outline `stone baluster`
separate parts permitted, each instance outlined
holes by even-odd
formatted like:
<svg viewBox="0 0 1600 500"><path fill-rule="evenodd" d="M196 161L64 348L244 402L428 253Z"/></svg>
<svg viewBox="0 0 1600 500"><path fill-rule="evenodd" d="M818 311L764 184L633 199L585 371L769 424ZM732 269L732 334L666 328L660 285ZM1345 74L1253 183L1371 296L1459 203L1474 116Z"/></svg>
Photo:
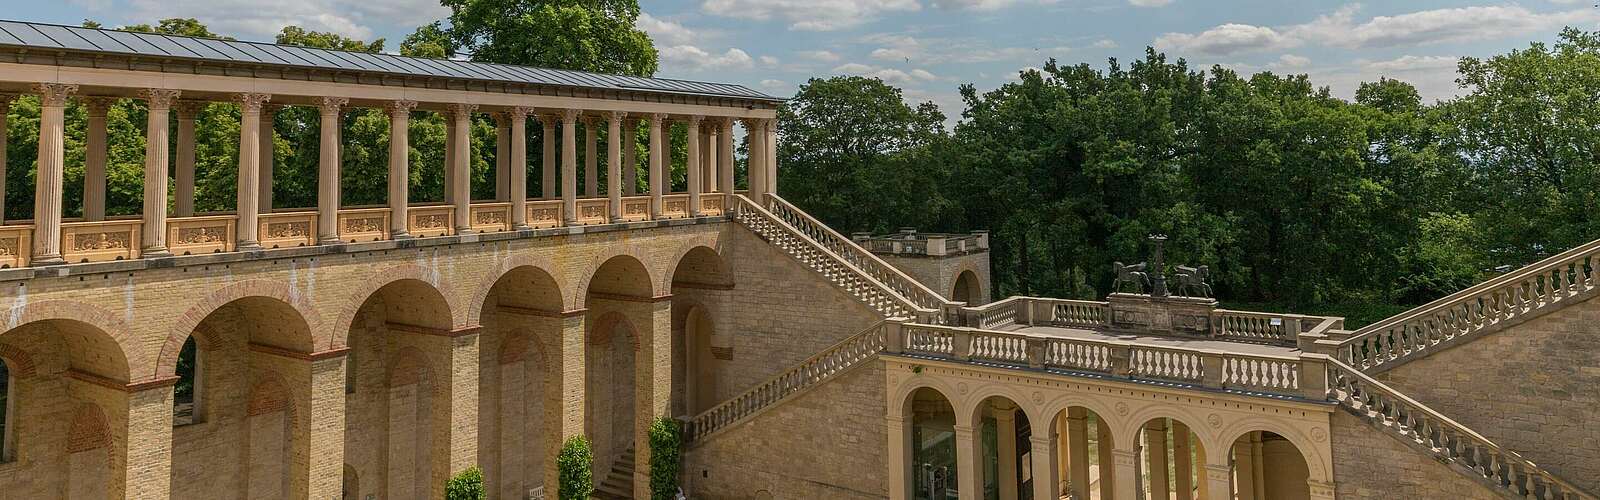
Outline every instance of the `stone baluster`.
<svg viewBox="0 0 1600 500"><path fill-rule="evenodd" d="M554 114L544 114L539 117L542 127L542 137L541 198L547 200L556 198L556 125L559 118Z"/></svg>
<svg viewBox="0 0 1600 500"><path fill-rule="evenodd" d="M663 130L663 122L666 117L666 114L657 113L649 115L649 155L650 215L652 219L661 218L663 209L662 197L668 184L665 180L666 172L666 162L668 158L663 150L665 146Z"/></svg>
<svg viewBox="0 0 1600 500"><path fill-rule="evenodd" d="M607 188L608 206L611 222L620 222L622 218L621 200L622 174L623 161L621 147L623 143L629 139L623 136L621 122L627 119L625 112L613 111L608 115L607 166Z"/></svg>
<svg viewBox="0 0 1600 500"><path fill-rule="evenodd" d="M85 144L84 182L82 204L83 219L87 221L101 221L105 218L107 150L107 115L109 108L117 102L118 98L108 97L86 97L84 101L87 117L87 126Z"/></svg>
<svg viewBox="0 0 1600 500"><path fill-rule="evenodd" d="M597 119L592 116L584 116L582 120L584 127L584 181L583 196L588 197L596 197L598 186L597 172L599 155L597 154L598 132L596 127Z"/></svg>
<svg viewBox="0 0 1600 500"><path fill-rule="evenodd" d="M34 219L33 255L31 259L34 265L49 265L66 263L62 257L61 239L62 200L64 168L64 109L68 96L78 90L76 85L52 83L34 85L40 96L40 117Z"/></svg>
<svg viewBox="0 0 1600 500"><path fill-rule="evenodd" d="M147 101L147 133L144 176L142 242L141 254L146 257L160 257L170 255L166 243L167 208L168 142L169 113L174 102L180 94L178 90L148 89L141 93Z"/></svg>
<svg viewBox="0 0 1600 500"><path fill-rule="evenodd" d="M320 139L318 181L318 244L335 244L340 242L337 218L341 203L340 174L340 133L342 108L348 103L348 99L340 97L323 97L320 101Z"/></svg>
<svg viewBox="0 0 1600 500"><path fill-rule="evenodd" d="M453 179L452 188L452 201L455 209L454 218L455 233L459 235L472 234L470 207L471 203L470 176L469 170L471 153L470 132L470 118L477 105L458 103L449 105L450 119L454 124L452 135L457 146L457 152L454 156L448 174Z"/></svg>
<svg viewBox="0 0 1600 500"><path fill-rule="evenodd" d="M510 163L508 177L509 186L508 195L511 200L511 220L513 229L519 230L528 229L526 204L527 200L527 144L526 123L532 108L524 107L514 107L508 113L510 124L509 138L510 148Z"/></svg>
<svg viewBox="0 0 1600 500"><path fill-rule="evenodd" d="M259 164L258 199L260 213L272 213L274 204L275 140L274 142L275 115L285 106L268 104L262 107L259 122Z"/></svg>
<svg viewBox="0 0 1600 500"><path fill-rule="evenodd" d="M577 178L577 150L576 127L580 111L575 109L565 109L562 113L561 191L562 203L562 220L565 225L574 225L576 220Z"/></svg>
<svg viewBox="0 0 1600 500"><path fill-rule="evenodd" d="M703 186L701 135L701 128L704 117L698 115L690 116L687 127L686 151L686 182L688 186L688 216L696 217L701 215L701 193Z"/></svg>
<svg viewBox="0 0 1600 500"><path fill-rule="evenodd" d="M183 101L174 105L173 110L177 120L177 141L175 175L174 213L176 217L190 217L194 215L195 170L196 150L195 122L200 111L204 109L205 103L190 101Z"/></svg>
<svg viewBox="0 0 1600 500"><path fill-rule="evenodd" d="M409 238L408 225L409 185L409 122L410 114L417 106L417 101L400 100L390 102L387 107L390 115L390 140L388 186L388 201L391 212L390 223L390 239Z"/></svg>
<svg viewBox="0 0 1600 500"><path fill-rule="evenodd" d="M4 179L6 178L7 152L8 116L11 104L16 98L16 94L0 93L0 225L5 223L6 189Z"/></svg>
<svg viewBox="0 0 1600 500"><path fill-rule="evenodd" d="M717 152L717 165L720 166L718 184L722 192L731 195L735 190L734 154L733 133L733 120L729 118L718 119L717 126L720 130L716 137L718 141ZM725 203L725 209L731 206L731 200Z"/></svg>
<svg viewBox="0 0 1600 500"><path fill-rule="evenodd" d="M270 99L270 94L247 93L238 95L241 111L239 155L238 189L236 206L238 217L236 248L241 251L261 249L258 240L259 185L260 139L260 116L263 107Z"/></svg>

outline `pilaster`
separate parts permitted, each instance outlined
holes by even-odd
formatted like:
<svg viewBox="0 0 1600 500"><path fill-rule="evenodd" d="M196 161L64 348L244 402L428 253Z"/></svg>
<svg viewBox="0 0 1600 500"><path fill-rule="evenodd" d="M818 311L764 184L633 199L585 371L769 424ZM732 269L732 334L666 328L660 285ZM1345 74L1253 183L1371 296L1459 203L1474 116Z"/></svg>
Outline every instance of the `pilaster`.
<svg viewBox="0 0 1600 500"><path fill-rule="evenodd" d="M547 428L551 430L550 438L546 440L544 481L548 498L555 492L554 488L560 483L556 460L564 443L571 438L584 435L586 419L585 410L586 394L585 366L586 348L586 324L584 310L563 312L562 317L555 320L558 326L554 336L547 345L555 346L547 356L545 387L545 421Z"/></svg>
<svg viewBox="0 0 1600 500"><path fill-rule="evenodd" d="M1032 498L1039 499L1055 499L1060 497L1059 480L1057 469L1056 454L1051 452L1057 445L1058 436L1051 433L1048 426L1043 426L1036 429L1030 437L1032 464Z"/></svg>
<svg viewBox="0 0 1600 500"><path fill-rule="evenodd" d="M121 434L122 439L113 439L114 453L112 468L112 497L131 499L170 498L171 463L173 383L159 383L152 387L130 391L126 394L127 412L125 421L115 426L114 433Z"/></svg>
<svg viewBox="0 0 1600 500"><path fill-rule="evenodd" d="M634 440L636 461L635 465L634 492L635 498L649 498L650 456L648 433L649 426L658 417L669 416L672 391L671 300L663 299L646 304L645 317L632 319L635 325L640 325L638 333L640 344L636 353L635 405L636 411Z"/></svg>
<svg viewBox="0 0 1600 500"><path fill-rule="evenodd" d="M1170 493L1168 443L1168 430L1166 418L1158 418L1147 423L1143 434L1145 442L1145 452L1148 459L1145 470L1149 478L1149 486L1150 496L1163 499L1171 497Z"/></svg>
<svg viewBox="0 0 1600 500"><path fill-rule="evenodd" d="M958 491L958 498L962 500L976 500L982 497L982 471L980 467L979 459L981 451L974 426L957 423L953 428L955 436L955 445Z"/></svg>
<svg viewBox="0 0 1600 500"><path fill-rule="evenodd" d="M1016 407L1004 402L1005 408L997 406L991 410L996 422L996 451L998 463L996 480L1000 500L1018 500L1018 474L1017 465L1018 451L1016 447L1018 439L1016 427Z"/></svg>
<svg viewBox="0 0 1600 500"><path fill-rule="evenodd" d="M1112 449L1110 453L1112 457L1113 480L1111 484L1113 488L1110 498L1116 500L1135 500L1139 485L1139 478L1136 463L1140 455L1136 450L1122 449ZM1104 492L1104 484L1102 484L1102 498L1108 497Z"/></svg>

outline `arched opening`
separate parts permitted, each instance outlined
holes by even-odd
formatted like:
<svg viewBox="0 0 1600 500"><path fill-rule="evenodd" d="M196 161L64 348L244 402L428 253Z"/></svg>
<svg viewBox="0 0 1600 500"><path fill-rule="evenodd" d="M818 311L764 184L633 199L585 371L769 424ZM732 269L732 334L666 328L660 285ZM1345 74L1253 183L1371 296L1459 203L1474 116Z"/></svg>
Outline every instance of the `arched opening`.
<svg viewBox="0 0 1600 500"><path fill-rule="evenodd" d="M197 324L175 352L162 355L179 379L174 387L171 482L173 498L218 498L244 492L244 498L282 498L303 490L308 479L292 473L298 458L309 459L308 434L295 428L295 399L310 396L310 366L302 357L313 351L311 327L293 306L273 298L255 296L237 299L213 310ZM236 467L232 472L225 472L228 465Z"/></svg>
<svg viewBox="0 0 1600 500"><path fill-rule="evenodd" d="M734 352L731 334L718 331L719 318L726 318L734 283L721 257L711 248L700 246L688 251L674 269L672 278L673 356L673 414L683 416L696 415L733 396L730 387L722 387L717 383L721 373L733 359Z"/></svg>
<svg viewBox="0 0 1600 500"><path fill-rule="evenodd" d="M534 267L518 267L502 275L488 292L481 314L479 396L479 464L484 470L487 490L502 498L523 498L544 485L546 460L559 427L561 372L550 369L545 357L546 346L559 343L563 319L563 299L557 282L549 273Z"/></svg>
<svg viewBox="0 0 1600 500"><path fill-rule="evenodd" d="M910 469L908 476L911 480L912 498L918 500L947 500L958 498L957 446L955 434L956 414L950 401L940 391L927 387L915 389L906 400L903 412L909 429L911 453Z"/></svg>
<svg viewBox="0 0 1600 500"><path fill-rule="evenodd" d="M450 417L444 367L453 350L452 323L449 305L442 293L425 281L402 279L387 283L365 299L349 324L347 370L354 370L345 401L345 461L354 468L361 483L352 488L362 499L371 494L379 498L441 498L448 473L448 453L434 448L448 445Z"/></svg>
<svg viewBox="0 0 1600 500"><path fill-rule="evenodd" d="M978 405L973 416L973 420L980 449L978 456L983 480L980 492L983 498L990 500L1014 500L1031 498L1033 489L1032 468L1027 466L1032 460L1032 443L1030 438L1035 430L1024 411L1013 401L1001 396L991 396ZM1038 429L1047 433L1049 429Z"/></svg>
<svg viewBox="0 0 1600 500"><path fill-rule="evenodd" d="M0 362L4 367L4 386L0 394L4 394L3 459L7 473L0 476L0 489L9 498L121 498L123 478L113 464L126 445L128 364L122 349L109 334L90 324L73 320L51 319L27 323L0 334ZM44 482L38 478L56 478Z"/></svg>
<svg viewBox="0 0 1600 500"><path fill-rule="evenodd" d="M977 277L971 270L965 270L960 273L956 280L950 297L952 301L963 302L970 306L975 306L984 305L980 303L982 295L980 285Z"/></svg>
<svg viewBox="0 0 1600 500"><path fill-rule="evenodd" d="M11 403L15 400L11 396L11 373L9 364L4 357L0 357L0 463L9 462L15 460L15 452L14 448L15 438L11 435L15 428L7 423L13 420L11 414L15 411Z"/></svg>
<svg viewBox="0 0 1600 500"><path fill-rule="evenodd" d="M344 464L341 485L341 500L360 500L359 489L359 477L355 468L348 464Z"/></svg>
<svg viewBox="0 0 1600 500"><path fill-rule="evenodd" d="M1139 455L1136 464L1137 484L1144 498L1184 500L1193 500L1212 497L1205 480L1205 451L1199 438L1186 423L1170 418L1155 418L1146 422L1139 430L1137 448Z"/></svg>
<svg viewBox="0 0 1600 500"><path fill-rule="evenodd" d="M1053 422L1057 436L1057 475L1059 483L1054 490L1060 492L1062 496L1072 496L1080 500L1111 500L1112 496L1111 486L1113 482L1114 460L1111 453L1114 448L1111 430L1104 419L1094 411L1082 406L1072 406L1056 415Z"/></svg>
<svg viewBox="0 0 1600 500"><path fill-rule="evenodd" d="M1233 495L1238 500L1306 500L1310 498L1309 469L1302 450L1281 435L1268 431L1252 431L1244 434L1234 441L1230 456L1230 464L1233 470Z"/></svg>
<svg viewBox="0 0 1600 500"><path fill-rule="evenodd" d="M643 438L651 419L670 410L670 393L657 395L652 351L646 352L640 347L657 345L647 336L654 332L658 309L650 275L642 262L630 256L620 254L605 261L591 277L585 296L587 333L585 337L586 415L586 432L592 441L595 460L594 480L604 494L633 497L633 471L645 466L634 461L636 447Z"/></svg>

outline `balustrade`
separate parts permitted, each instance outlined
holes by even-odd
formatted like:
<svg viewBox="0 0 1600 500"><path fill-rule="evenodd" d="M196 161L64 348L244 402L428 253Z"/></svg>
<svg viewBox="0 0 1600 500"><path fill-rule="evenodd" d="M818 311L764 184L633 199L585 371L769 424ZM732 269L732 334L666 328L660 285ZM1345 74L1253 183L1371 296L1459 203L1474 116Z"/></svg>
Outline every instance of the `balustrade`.
<svg viewBox="0 0 1600 500"><path fill-rule="evenodd" d="M576 223L582 225L604 224L610 222L609 205L609 200L604 198L592 198L588 199L580 199L576 201L576 208L577 212Z"/></svg>
<svg viewBox="0 0 1600 500"><path fill-rule="evenodd" d="M547 228L560 226L563 222L563 200L540 200L538 201L531 201L527 203L527 219L529 227L536 228Z"/></svg>
<svg viewBox="0 0 1600 500"><path fill-rule="evenodd" d="M661 217L669 219L689 217L689 196L686 194L676 194L674 195L662 195L661 200L662 206Z"/></svg>
<svg viewBox="0 0 1600 500"><path fill-rule="evenodd" d="M784 223L786 227L831 253L840 257L843 261L860 270L874 281L883 285L886 289L910 302L919 309L942 310L952 303L901 271L832 229L775 195L768 195L765 210Z"/></svg>
<svg viewBox="0 0 1600 500"><path fill-rule="evenodd" d="M12 225L0 227L0 268L14 268L27 267L32 246L33 225Z"/></svg>
<svg viewBox="0 0 1600 500"><path fill-rule="evenodd" d="M434 204L430 205L411 206L407 211L407 232L414 237L433 237L450 235L454 233L452 225L455 208L449 205Z"/></svg>
<svg viewBox="0 0 1600 500"><path fill-rule="evenodd" d="M343 241L349 242L380 241L388 238L389 219L391 211L387 208L354 208L340 210L336 219L338 237Z"/></svg>
<svg viewBox="0 0 1600 500"><path fill-rule="evenodd" d="M702 209L702 215L707 216L719 216L725 213L726 200L725 202L726 195L714 193L708 193L701 196Z"/></svg>
<svg viewBox="0 0 1600 500"><path fill-rule="evenodd" d="M266 213L258 215L258 243L265 248L280 248L317 245L317 211L300 211L298 212L282 212Z"/></svg>
<svg viewBox="0 0 1600 500"><path fill-rule="evenodd" d="M633 196L631 197L623 197L621 201L622 211L621 219L625 221L637 221L648 220L650 216L650 196Z"/></svg>
<svg viewBox="0 0 1600 500"><path fill-rule="evenodd" d="M480 233L504 232L512 229L510 203L500 202L502 203L478 203L470 205L470 225L473 230Z"/></svg>
<svg viewBox="0 0 1600 500"><path fill-rule="evenodd" d="M1296 337L1302 332L1302 325L1311 326L1304 316L1217 309L1212 313L1212 329L1216 336L1233 340L1294 345Z"/></svg>
<svg viewBox="0 0 1600 500"><path fill-rule="evenodd" d="M62 252L63 257L68 263L93 262L132 259L138 258L140 254L142 221L137 220L111 220L91 222L70 222L61 224Z"/></svg>
<svg viewBox="0 0 1600 500"><path fill-rule="evenodd" d="M169 250L174 254L179 255L201 254L233 251L237 236L237 217L233 215L212 215L204 216L171 218L167 219L167 238Z"/></svg>

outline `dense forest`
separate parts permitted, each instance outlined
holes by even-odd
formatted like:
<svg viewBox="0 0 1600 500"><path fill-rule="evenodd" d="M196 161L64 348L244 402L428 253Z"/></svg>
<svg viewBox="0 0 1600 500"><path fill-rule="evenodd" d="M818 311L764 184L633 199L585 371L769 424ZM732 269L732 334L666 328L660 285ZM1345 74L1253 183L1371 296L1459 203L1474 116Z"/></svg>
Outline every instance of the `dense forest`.
<svg viewBox="0 0 1600 500"><path fill-rule="evenodd" d="M1218 296L1229 305L1346 315L1359 325L1600 235L1600 35L1568 28L1555 43L1458 63L1459 97L1427 104L1408 83L1392 80L1363 83L1352 100L1338 98L1303 75L1239 74L1221 67L1195 68L1149 49L1140 60L1070 65L1050 61L995 90L961 86L964 107L954 125L933 103L908 103L898 88L862 76L814 79L803 85L780 113L780 194L841 231L887 231L907 225L928 231L992 230L995 295L1028 294L1091 299L1109 292L1111 261L1138 262L1148 255L1147 234L1166 233L1169 262L1210 266ZM646 75L657 70L657 54L648 35L636 27L637 1L611 0L583 6L531 0L443 0L452 17L417 29L398 45L400 54ZM276 115L274 195L277 207L314 207L319 143L317 109L289 106ZM389 122L380 109L352 109L342 119L344 205L384 204ZM227 102L206 106L197 123L197 211L233 209L239 111ZM134 215L142 202L143 102L122 99L109 110L108 215ZM6 218L31 219L38 99L23 95L9 113ZM412 201L442 200L443 117L420 111L412 120ZM81 206L86 111L76 99L68 108L66 216L74 217ZM473 121L473 197L493 197L494 124L486 114ZM356 51L385 52L385 40L362 41L290 26L279 32L276 42ZM218 38L192 18L117 28ZM683 188L683 130L674 130L674 186ZM538 165L541 127L529 126L531 165ZM531 175L529 193L539 193L539 176Z"/></svg>

